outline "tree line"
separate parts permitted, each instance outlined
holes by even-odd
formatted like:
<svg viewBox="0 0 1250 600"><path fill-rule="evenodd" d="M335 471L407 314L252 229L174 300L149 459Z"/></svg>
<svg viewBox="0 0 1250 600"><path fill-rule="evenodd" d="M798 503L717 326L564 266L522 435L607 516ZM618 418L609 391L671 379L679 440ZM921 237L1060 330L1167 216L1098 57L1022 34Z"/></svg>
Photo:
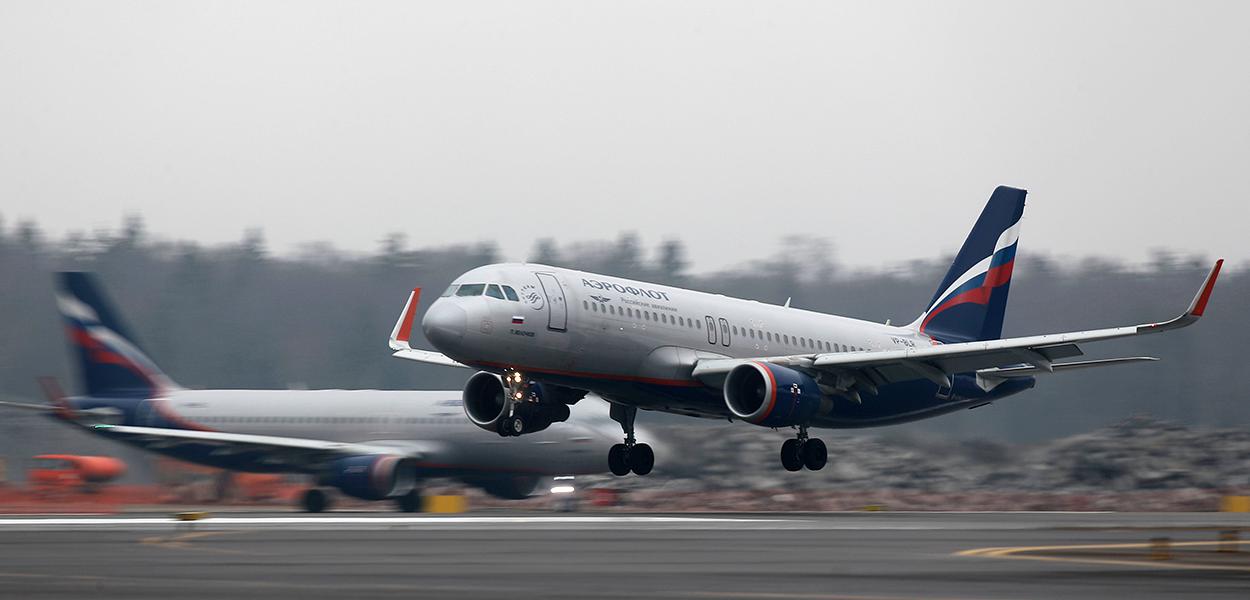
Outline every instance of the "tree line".
<svg viewBox="0 0 1250 600"><path fill-rule="evenodd" d="M410 248L404 232L383 236L375 253L346 253L325 244L310 244L287 256L268 251L262 231L245 231L238 242L213 246L163 239L148 232L140 218L130 217L118 228L48 240L35 223L0 224L0 397L37 399L36 376L56 375L73 391L77 383L52 298L52 273L58 270L95 271L146 350L171 377L186 387L457 389L470 373L391 359L385 340L411 288L423 287L422 311L454 277L473 267L504 259L490 242L429 248ZM1036 389L992 406L903 427L905 431L1030 442L1081 432L1133 415L1148 414L1193 425L1232 425L1250 423L1250 373L1237 349L1250 335L1250 322L1240 312L1250 305L1250 270L1228 264L1204 322L1181 332L1085 346L1091 357L1158 355L1163 362L1070 373L1042 379ZM680 239L645 248L636 234L622 233L614 242L537 239L527 260L782 304L789 297L795 307L878 321L910 322L929 300L950 259L920 259L873 269L851 269L838 264L827 241L796 238L778 254L716 273L695 273ZM1209 266L1208 258L1156 252L1150 264L1131 267L1111 259L1057 257L1030 251L1025 245L1017 262L1004 335L1021 335L1154 321L1171 317L1187 304Z"/></svg>

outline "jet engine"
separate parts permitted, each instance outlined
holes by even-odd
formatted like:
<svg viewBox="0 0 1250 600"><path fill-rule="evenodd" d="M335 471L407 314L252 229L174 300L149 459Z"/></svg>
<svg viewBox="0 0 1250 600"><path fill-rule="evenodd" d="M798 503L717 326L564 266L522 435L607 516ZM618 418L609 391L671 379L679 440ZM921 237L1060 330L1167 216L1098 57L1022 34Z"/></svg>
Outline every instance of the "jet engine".
<svg viewBox="0 0 1250 600"><path fill-rule="evenodd" d="M407 458L391 455L361 455L335 460L321 478L321 484L337 488L345 494L361 499L374 501L401 496L414 489L416 476L413 461Z"/></svg>
<svg viewBox="0 0 1250 600"><path fill-rule="evenodd" d="M784 427L806 423L812 416L823 408L827 411L833 404L821 396L817 382L807 374L789 368L762 362L752 362L739 365L729 372L723 386L724 396L728 409L734 416L755 424L767 427Z"/></svg>
<svg viewBox="0 0 1250 600"><path fill-rule="evenodd" d="M508 392L499 376L488 372L478 372L467 382L462 395L464 409L470 421L483 429L506 435L516 434L509 431L506 421L511 417L520 419L522 433L532 433L545 429L555 422L563 422L569 418L570 411L567 403L579 400L586 393L557 386L545 386L536 382L528 382L525 386L521 398L513 399L515 406L510 416Z"/></svg>
<svg viewBox="0 0 1250 600"><path fill-rule="evenodd" d="M476 486L492 496L500 499L517 500L528 498L537 487L541 477L529 475L508 475L480 478L467 479L466 483Z"/></svg>
<svg viewBox="0 0 1250 600"><path fill-rule="evenodd" d="M499 376L488 372L479 372L470 378L466 384L462 394L463 406L466 414L473 424L490 431L498 431L499 424L508 414L508 403L506 397L506 391Z"/></svg>

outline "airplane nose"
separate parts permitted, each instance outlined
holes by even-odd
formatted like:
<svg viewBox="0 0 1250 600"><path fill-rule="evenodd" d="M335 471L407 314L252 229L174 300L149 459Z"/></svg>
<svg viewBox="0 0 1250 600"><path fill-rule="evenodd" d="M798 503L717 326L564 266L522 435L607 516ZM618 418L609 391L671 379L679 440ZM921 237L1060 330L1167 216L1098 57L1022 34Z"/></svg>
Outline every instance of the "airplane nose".
<svg viewBox="0 0 1250 600"><path fill-rule="evenodd" d="M439 349L455 348L462 339L467 326L467 316L463 308L453 303L441 301L432 305L422 320L422 328L427 340Z"/></svg>

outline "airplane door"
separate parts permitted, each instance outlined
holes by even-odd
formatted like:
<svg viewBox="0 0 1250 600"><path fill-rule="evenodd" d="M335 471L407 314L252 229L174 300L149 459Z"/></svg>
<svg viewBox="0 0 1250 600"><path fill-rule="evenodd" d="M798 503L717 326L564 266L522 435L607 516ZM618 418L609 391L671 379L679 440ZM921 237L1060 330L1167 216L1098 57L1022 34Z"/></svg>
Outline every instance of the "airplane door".
<svg viewBox="0 0 1250 600"><path fill-rule="evenodd" d="M547 328L557 331L565 331L567 324L567 307L564 293L560 284L552 273L536 273L547 299L549 320Z"/></svg>

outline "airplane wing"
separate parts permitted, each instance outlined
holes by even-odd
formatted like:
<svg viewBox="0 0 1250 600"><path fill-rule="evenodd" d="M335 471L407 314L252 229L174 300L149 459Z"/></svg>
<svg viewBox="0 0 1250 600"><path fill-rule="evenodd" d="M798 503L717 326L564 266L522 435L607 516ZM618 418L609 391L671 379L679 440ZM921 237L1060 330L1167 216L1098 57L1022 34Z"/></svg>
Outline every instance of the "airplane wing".
<svg viewBox="0 0 1250 600"><path fill-rule="evenodd" d="M389 346L394 352L392 356L399 358L438 365L465 368L469 367L442 354L437 352L412 348L409 343L414 318L420 295L420 288L414 288L410 294L399 319L396 323L389 338Z"/></svg>
<svg viewBox="0 0 1250 600"><path fill-rule="evenodd" d="M952 374L973 372L988 380L1028 376L1037 374L1154 360L1149 357L1133 357L1096 361L1060 363L1054 361L1083 355L1078 343L1100 341L1156 333L1185 327L1197 321L1203 315L1223 262L1218 260L1184 314L1167 321L1104 329L993 340L937 345L930 347L895 350L777 356L746 359L703 359L696 363L692 375L717 388L727 373L741 363L764 362L827 374L836 378L836 389L857 397L856 390L875 393L876 387L890 383L924 378L945 386L950 386Z"/></svg>
<svg viewBox="0 0 1250 600"><path fill-rule="evenodd" d="M422 461L426 453L412 445L342 443L320 440L274 436L115 425L97 424L90 427L93 431L158 452L180 447L205 447L217 455L256 455L257 461L278 468L299 471L315 471L317 466L327 461L342 457L381 454L399 455Z"/></svg>

